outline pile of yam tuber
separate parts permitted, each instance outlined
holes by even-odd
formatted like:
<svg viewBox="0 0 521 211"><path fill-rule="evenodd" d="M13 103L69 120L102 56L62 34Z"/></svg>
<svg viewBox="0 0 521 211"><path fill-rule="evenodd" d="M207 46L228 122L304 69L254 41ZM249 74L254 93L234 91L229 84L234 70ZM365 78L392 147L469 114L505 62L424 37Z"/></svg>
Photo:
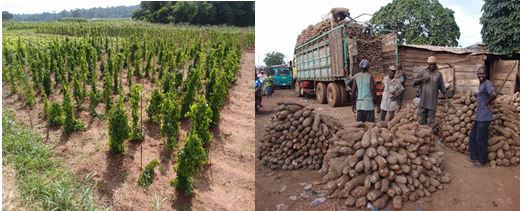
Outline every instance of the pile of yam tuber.
<svg viewBox="0 0 521 211"><path fill-rule="evenodd" d="M326 20L319 22L314 25L310 25L305 29L301 32L301 33L297 38L297 45L300 45L317 36L331 29L331 24L329 20Z"/></svg>
<svg viewBox="0 0 521 211"><path fill-rule="evenodd" d="M491 109L494 115L494 120L490 123L488 155L491 166L510 166L519 164L519 93L512 95L505 95L499 96L491 105ZM439 106L439 117L444 123L441 129L441 136L445 145L457 151L465 154L469 153L469 139L474 120L477 105L476 98L471 92L461 94L457 94L450 103L455 106L448 109L444 107Z"/></svg>
<svg viewBox="0 0 521 211"><path fill-rule="evenodd" d="M306 108L299 104L287 102L285 103L279 103L272 118L271 124L265 127L265 133L261 140L259 158L263 164L273 169L293 170L298 169L313 169L317 170L321 167L323 158L329 147L330 140L336 132L343 126L334 119L326 115L321 115L310 108Z"/></svg>
<svg viewBox="0 0 521 211"><path fill-rule="evenodd" d="M360 39L357 41L358 53L359 62L362 59L368 59L370 65L369 68L369 72L374 74L377 73L383 73L383 63L382 44L381 40L377 38L374 38L370 39Z"/></svg>
<svg viewBox="0 0 521 211"><path fill-rule="evenodd" d="M324 164L319 172L323 176L322 181L325 189L331 198L345 198L345 204L352 207L365 208L367 203L371 203L374 207L382 209L390 202L395 209L401 209L403 202L416 200L422 197L428 197L434 192L443 188L443 184L450 182L449 174L442 170L443 153L436 148L434 142L434 136L431 128L406 121L400 121L395 118L385 126L365 123L356 123L338 131L332 139L332 143L324 159Z"/></svg>
<svg viewBox="0 0 521 211"><path fill-rule="evenodd" d="M365 208L369 202L376 208L382 209L390 202L395 209L401 209L403 202L416 200L422 197L429 196L434 192L443 188L443 184L450 182L449 174L443 170L442 163L444 154L435 147L435 138L430 127L419 125L415 122L410 122L403 117L408 114L404 112L386 124L356 123L338 131L330 141L330 146L324 158L324 163L319 172L322 177L322 182L327 193L332 198L345 198L345 204L350 207Z"/></svg>

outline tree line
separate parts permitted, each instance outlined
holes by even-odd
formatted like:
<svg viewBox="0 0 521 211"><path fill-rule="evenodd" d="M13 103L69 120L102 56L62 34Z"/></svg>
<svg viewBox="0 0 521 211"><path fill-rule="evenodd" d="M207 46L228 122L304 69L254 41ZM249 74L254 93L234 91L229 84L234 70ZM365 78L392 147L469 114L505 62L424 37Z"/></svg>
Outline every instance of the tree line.
<svg viewBox="0 0 521 211"><path fill-rule="evenodd" d="M135 20L142 20L154 23L185 23L195 25L222 25L245 26L255 26L255 4L253 1L243 2L177 2L173 1L169 2L164 1L150 2L141 1L140 5L140 9L136 10L132 17Z"/></svg>
<svg viewBox="0 0 521 211"><path fill-rule="evenodd" d="M63 10L60 12L46 12L34 14L12 14L7 11L3 11L2 16L3 21L11 20L18 21L52 21L61 19L78 18L90 19L99 18L131 18L134 11L135 11L139 8L138 4L133 6L123 6L109 7L105 8L97 7L86 9Z"/></svg>
<svg viewBox="0 0 521 211"><path fill-rule="evenodd" d="M395 0L390 3L382 7L375 13L370 22L373 23L376 30L386 29L396 31L398 35L398 42L401 44L417 44L447 46L458 46L458 42L460 38L460 30L454 18L454 11L449 8L445 7L437 0ZM520 7L519 0L484 0L480 22L482 25L481 33L483 41L492 52L507 54L519 53L520 35L519 37L520 27L519 23L520 19Z"/></svg>

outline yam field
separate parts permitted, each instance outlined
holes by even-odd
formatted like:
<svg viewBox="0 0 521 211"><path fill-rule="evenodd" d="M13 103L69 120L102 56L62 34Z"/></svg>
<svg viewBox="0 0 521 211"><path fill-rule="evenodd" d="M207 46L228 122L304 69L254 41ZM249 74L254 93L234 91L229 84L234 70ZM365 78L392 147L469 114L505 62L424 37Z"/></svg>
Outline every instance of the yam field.
<svg viewBox="0 0 521 211"><path fill-rule="evenodd" d="M231 88L241 80L239 70L254 64L245 63L245 55L254 51L254 28L158 25L141 22L105 20L101 21L66 21L33 23L27 22L4 22L2 44L3 138L4 167L13 168L16 174L11 178L17 182L23 205L28 209L93 210L108 207L116 210L189 209L202 209L211 207L231 209L207 198L198 198L206 192L212 192L215 175L210 168L212 141L231 135L219 128L221 110L227 104ZM221 186L253 183L253 167L250 180L242 181L229 180ZM234 204L250 200L237 198Z"/></svg>

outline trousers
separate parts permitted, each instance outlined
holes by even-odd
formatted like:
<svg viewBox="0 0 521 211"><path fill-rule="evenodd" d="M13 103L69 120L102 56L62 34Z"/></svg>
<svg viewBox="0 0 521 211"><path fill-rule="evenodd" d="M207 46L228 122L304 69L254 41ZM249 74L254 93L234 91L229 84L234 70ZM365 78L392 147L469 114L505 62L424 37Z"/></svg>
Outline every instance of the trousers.
<svg viewBox="0 0 521 211"><path fill-rule="evenodd" d="M375 122L375 119L374 110L367 111L365 110L357 110L357 121L362 122Z"/></svg>
<svg viewBox="0 0 521 211"><path fill-rule="evenodd" d="M475 121L472 128L469 139L469 143L470 159L473 160L478 160L482 164L486 164L488 161L488 142L490 121Z"/></svg>

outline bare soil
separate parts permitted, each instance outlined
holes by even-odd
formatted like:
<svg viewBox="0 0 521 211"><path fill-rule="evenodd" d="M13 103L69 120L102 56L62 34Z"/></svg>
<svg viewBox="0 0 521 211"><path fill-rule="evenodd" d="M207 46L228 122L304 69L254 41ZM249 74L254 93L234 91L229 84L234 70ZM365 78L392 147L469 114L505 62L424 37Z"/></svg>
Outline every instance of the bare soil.
<svg viewBox="0 0 521 211"><path fill-rule="evenodd" d="M520 203L519 182L519 166L513 167L491 167L479 168L475 167L467 160L465 155L443 147L446 156L443 166L450 173L452 181L430 197L420 199L415 202L409 201L404 203L404 210L462 210L519 210ZM258 159L255 163L256 177L255 210L276 210L277 205L282 204L286 205L289 210L355 210L345 206L343 200L333 199L328 199L323 203L317 206L311 205L312 200L318 198L321 187L317 184L320 178L316 171L308 170L296 170L292 171L272 170L260 164ZM270 123L271 110L276 107L276 103L280 101L291 101L315 108L316 111L330 115L340 120L345 124L351 121L355 121L355 116L349 106L330 108L326 105L317 104L313 98L298 98L292 90L283 90L277 89L272 98L263 97L263 107L256 115L256 141L259 142L264 133L264 126ZM308 191L303 190L305 184L313 184L312 190ZM388 208L393 209L389 204Z"/></svg>
<svg viewBox="0 0 521 211"><path fill-rule="evenodd" d="M15 171L11 167L6 165L2 165L2 210L10 211L13 210L18 210L23 211L27 210L23 204L24 204L17 187L16 179L16 175Z"/></svg>
<svg viewBox="0 0 521 211"><path fill-rule="evenodd" d="M254 144L253 123L255 116L253 109L254 105L253 90L250 85L253 80L254 50L246 50L243 54L236 84L230 91L230 95L222 111L218 127L211 130L214 138L210 147L210 162L204 172L196 178L195 196L191 198L186 197L171 186L170 182L176 175L173 169L178 151L166 150L163 146L164 141L159 133L160 125L147 122L146 113L147 100L143 100L143 112L145 140L141 143L127 142L127 150L124 156L116 156L108 153L108 121L90 116L87 110L77 111L75 116L85 123L86 130L66 137L61 127L48 129L47 124L43 119L43 103L38 96L36 106L31 110L23 106L23 102L15 95L10 95L7 87L3 85L3 106L14 111L16 118L30 126L33 130L39 132L48 144L52 146L57 156L65 158L64 165L71 169L80 180L90 173L95 174L94 178L98 183L96 195L100 205L118 210L188 210L253 210L254 190ZM144 166L153 159L159 159L161 164L155 171L156 176L151 186L147 190L137 185L137 181ZM182 122L179 140L183 141L190 126L189 119ZM159 84L152 85L146 78L137 83L144 84L144 93L150 96L151 90ZM128 94L126 75L126 69L121 73L123 88ZM106 107L102 103L95 109L100 113L104 113ZM55 93L54 98L61 102L61 93ZM102 82L97 82L100 91ZM82 106L88 108L87 102ZM61 90L56 86L55 91ZM184 146L180 143L180 149Z"/></svg>

